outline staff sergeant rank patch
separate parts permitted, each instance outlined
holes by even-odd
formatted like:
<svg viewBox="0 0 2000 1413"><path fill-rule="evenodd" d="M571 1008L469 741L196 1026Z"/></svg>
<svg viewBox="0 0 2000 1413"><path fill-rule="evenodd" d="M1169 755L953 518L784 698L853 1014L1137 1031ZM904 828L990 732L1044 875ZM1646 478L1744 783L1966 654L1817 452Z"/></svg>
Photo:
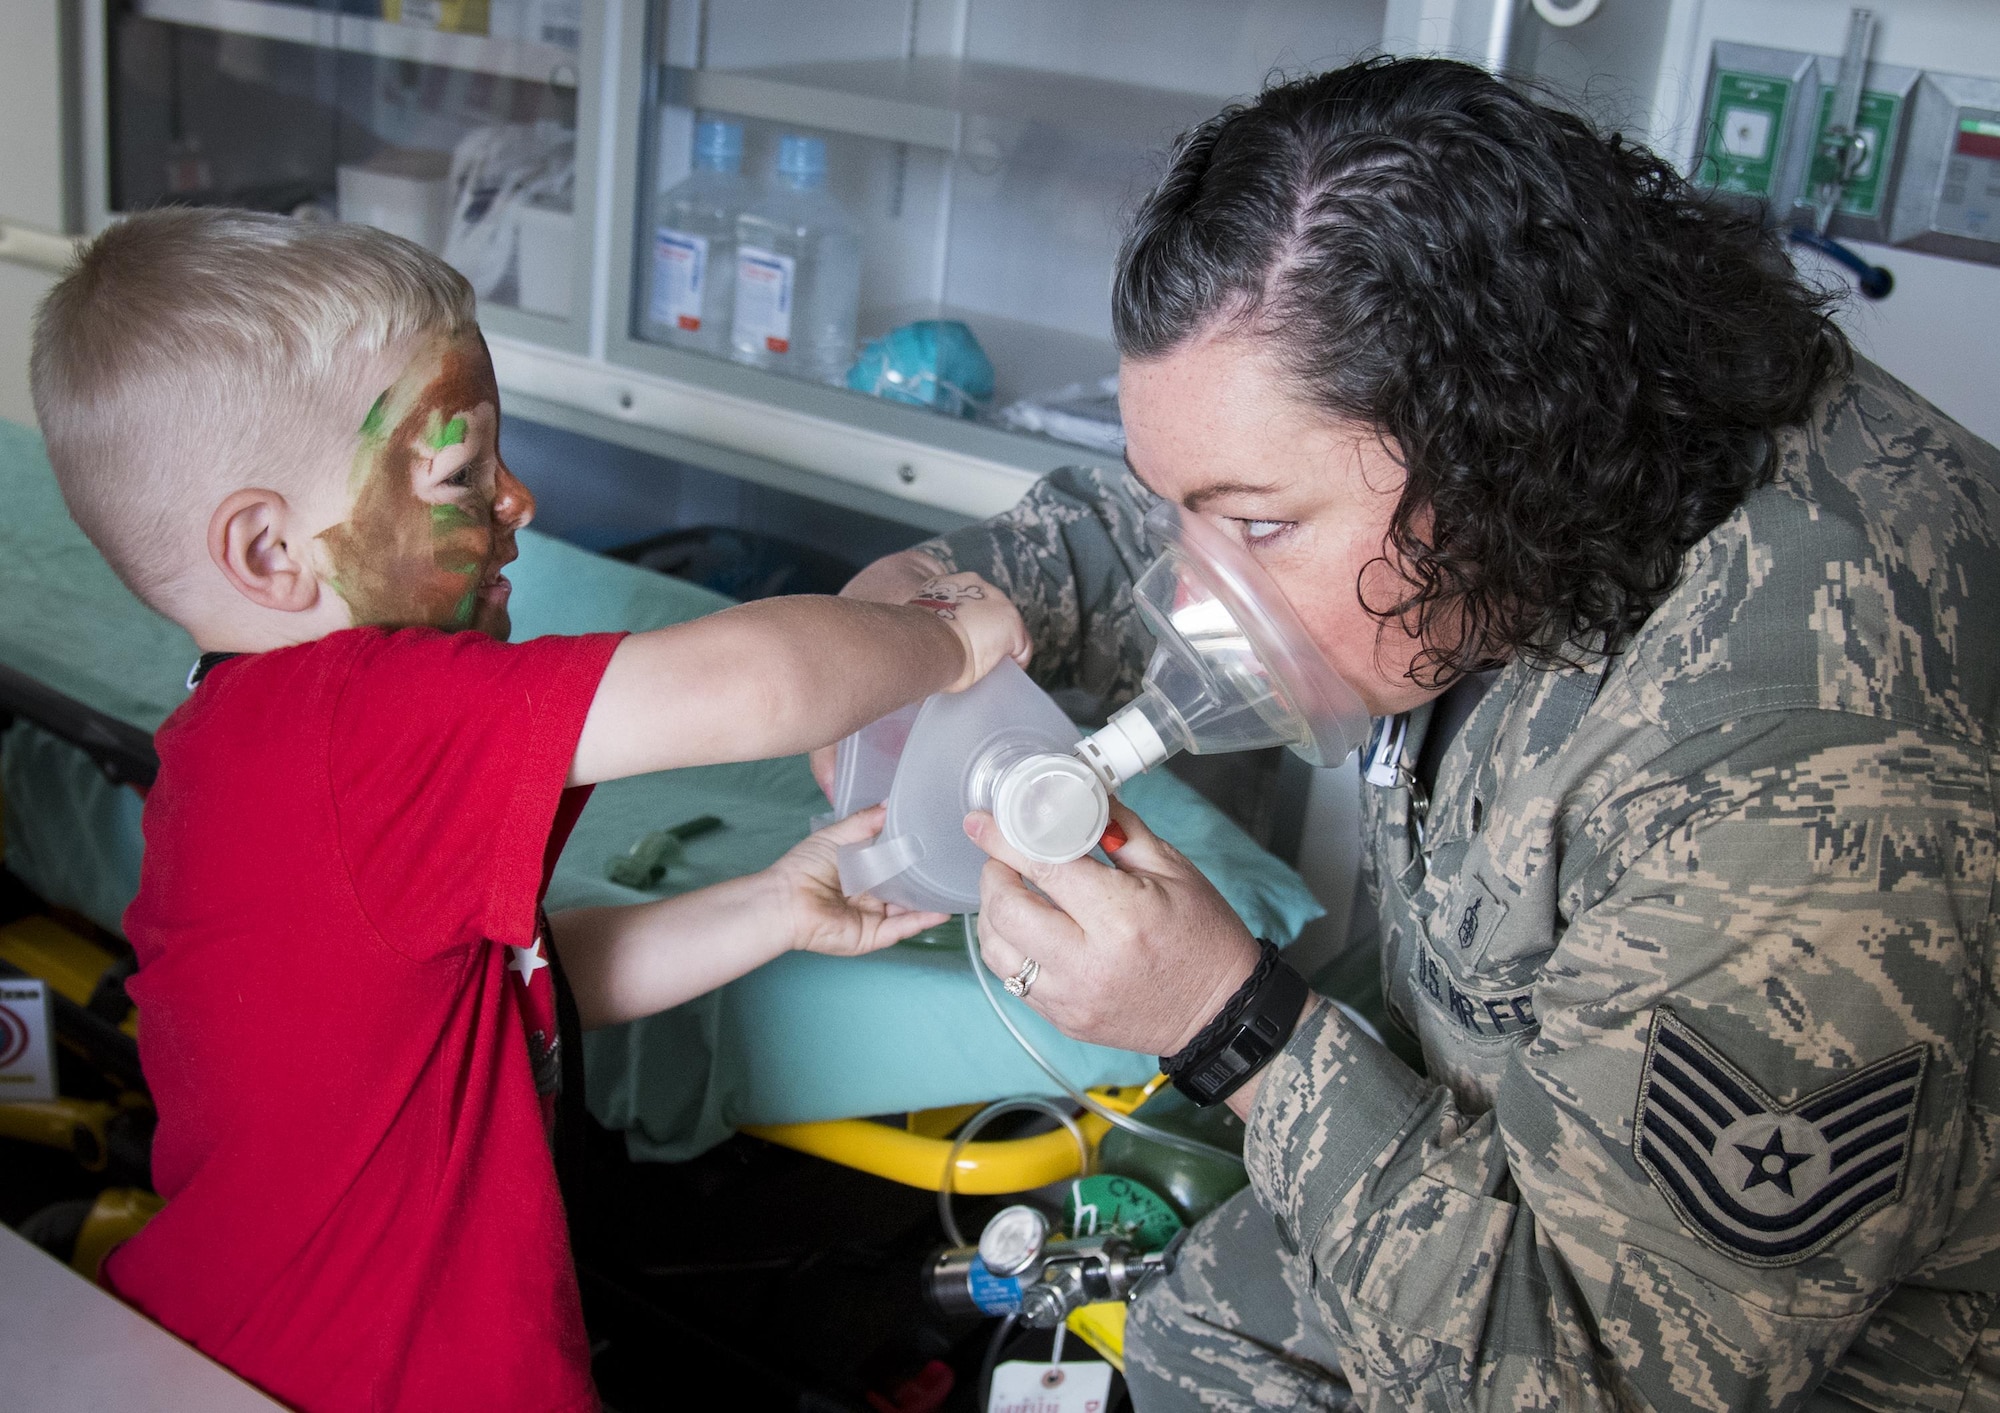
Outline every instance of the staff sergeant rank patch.
<svg viewBox="0 0 2000 1413"><path fill-rule="evenodd" d="M1634 1154L1686 1226L1705 1243L1747 1265L1780 1266L1801 1262L1901 1195L1927 1056L1926 1046L1915 1045L1783 1106L1662 1007L1651 1028L1635 1117Z"/></svg>

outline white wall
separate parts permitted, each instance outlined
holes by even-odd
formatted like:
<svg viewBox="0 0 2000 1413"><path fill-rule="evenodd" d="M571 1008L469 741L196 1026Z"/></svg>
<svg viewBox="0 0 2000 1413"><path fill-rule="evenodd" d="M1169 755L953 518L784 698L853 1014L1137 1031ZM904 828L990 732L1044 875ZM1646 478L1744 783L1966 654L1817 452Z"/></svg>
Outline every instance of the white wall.
<svg viewBox="0 0 2000 1413"><path fill-rule="evenodd" d="M66 230L63 133L60 81L63 65L58 3L53 0L9 0L0 6L0 219L22 222L51 232Z"/></svg>
<svg viewBox="0 0 2000 1413"><path fill-rule="evenodd" d="M0 0L0 222L16 223L47 232L62 232L70 227L66 197L62 95L63 51L58 0ZM0 259L0 417L27 423L33 422L27 383L28 336L33 310L52 282L49 273Z"/></svg>
<svg viewBox="0 0 2000 1413"><path fill-rule="evenodd" d="M0 260L0 417L27 425L36 424L29 394L28 371L29 337L34 309L55 280L53 275Z"/></svg>

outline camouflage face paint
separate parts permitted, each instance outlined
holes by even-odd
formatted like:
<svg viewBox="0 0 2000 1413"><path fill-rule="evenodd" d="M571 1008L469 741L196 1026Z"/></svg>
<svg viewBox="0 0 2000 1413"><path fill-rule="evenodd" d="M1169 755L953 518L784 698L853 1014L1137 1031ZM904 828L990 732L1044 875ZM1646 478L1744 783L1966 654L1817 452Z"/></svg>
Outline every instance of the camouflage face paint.
<svg viewBox="0 0 2000 1413"><path fill-rule="evenodd" d="M348 518L321 535L331 563L331 581L358 624L476 628L503 639L509 630L505 582L498 573L515 555L513 533L532 510L532 500L497 460L498 394L483 343L476 334L456 342L433 344L414 358L401 377L376 399L361 423L350 478L351 509Z"/></svg>

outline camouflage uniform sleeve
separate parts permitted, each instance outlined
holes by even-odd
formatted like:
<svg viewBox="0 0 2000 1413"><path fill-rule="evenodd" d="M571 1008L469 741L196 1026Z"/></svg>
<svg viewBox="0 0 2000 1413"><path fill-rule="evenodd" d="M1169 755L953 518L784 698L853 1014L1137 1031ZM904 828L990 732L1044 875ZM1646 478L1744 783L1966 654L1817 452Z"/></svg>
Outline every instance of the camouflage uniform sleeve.
<svg viewBox="0 0 2000 1413"><path fill-rule="evenodd" d="M1142 520L1156 500L1127 470L1071 467L1044 476L1010 511L917 546L955 572L976 571L1007 594L1022 612L1034 645L1031 675L1047 690L1080 689L1106 711L1136 695L1152 643L1135 609L1131 586L1151 559Z"/></svg>
<svg viewBox="0 0 2000 1413"><path fill-rule="evenodd" d="M1245 1141L1253 1188L1310 1274L1315 1303L1342 1343L1346 1370L1367 1408L1797 1408L1879 1306L1945 1236L1959 1174L1995 848L1994 807L1980 750L1956 738L1840 713L1796 712L1738 721L1675 745L1596 803L1582 832L1602 846L1563 883L1563 927L1533 989L1539 1034L1511 1056L1492 1111L1472 1115L1320 1002L1266 1074Z"/></svg>

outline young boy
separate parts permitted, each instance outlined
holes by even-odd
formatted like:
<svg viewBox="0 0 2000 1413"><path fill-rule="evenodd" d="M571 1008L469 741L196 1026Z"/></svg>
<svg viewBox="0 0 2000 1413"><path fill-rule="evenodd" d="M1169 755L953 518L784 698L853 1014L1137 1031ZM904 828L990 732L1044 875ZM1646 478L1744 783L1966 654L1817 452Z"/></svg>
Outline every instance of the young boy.
<svg viewBox="0 0 2000 1413"><path fill-rule="evenodd" d="M418 247L371 230L209 210L138 215L98 237L41 308L32 359L35 404L70 512L136 593L189 631L202 651L188 701L160 729L142 886L124 921L137 952L141 1053L160 1116L153 1171L166 1208L106 1263L107 1284L159 1321L286 1403L313 1410L585 1410L596 1406L552 1150L558 1089L580 1098L573 1026L621 1021L682 1002L792 947L859 954L941 920L840 897L832 850L880 825L861 816L814 836L764 873L656 904L543 917L539 898L592 782L681 766L784 755L820 746L925 693L963 688L1028 641L1013 608L968 574L927 586L920 607L820 598L768 599L656 632L507 642L509 562L534 500L500 460L498 393L465 281Z"/></svg>

